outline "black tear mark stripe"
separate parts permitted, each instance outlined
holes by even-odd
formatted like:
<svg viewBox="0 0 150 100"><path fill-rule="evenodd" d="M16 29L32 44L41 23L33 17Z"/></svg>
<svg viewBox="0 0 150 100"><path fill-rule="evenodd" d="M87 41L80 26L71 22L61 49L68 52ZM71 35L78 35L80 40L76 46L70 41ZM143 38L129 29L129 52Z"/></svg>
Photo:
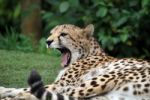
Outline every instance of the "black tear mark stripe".
<svg viewBox="0 0 150 100"><path fill-rule="evenodd" d="M76 42L76 40L74 40L68 33L68 35L73 42Z"/></svg>
<svg viewBox="0 0 150 100"><path fill-rule="evenodd" d="M61 40L59 35L58 38L58 44L61 45Z"/></svg>

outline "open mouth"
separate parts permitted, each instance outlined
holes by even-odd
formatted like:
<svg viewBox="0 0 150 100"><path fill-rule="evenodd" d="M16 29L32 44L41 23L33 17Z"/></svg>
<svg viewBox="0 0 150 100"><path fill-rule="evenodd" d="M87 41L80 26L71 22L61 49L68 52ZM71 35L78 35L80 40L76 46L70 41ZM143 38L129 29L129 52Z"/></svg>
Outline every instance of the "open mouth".
<svg viewBox="0 0 150 100"><path fill-rule="evenodd" d="M62 48L57 48L61 53L62 56L61 61L61 65L62 67L66 67L70 64L71 58L71 54L70 50L64 47Z"/></svg>

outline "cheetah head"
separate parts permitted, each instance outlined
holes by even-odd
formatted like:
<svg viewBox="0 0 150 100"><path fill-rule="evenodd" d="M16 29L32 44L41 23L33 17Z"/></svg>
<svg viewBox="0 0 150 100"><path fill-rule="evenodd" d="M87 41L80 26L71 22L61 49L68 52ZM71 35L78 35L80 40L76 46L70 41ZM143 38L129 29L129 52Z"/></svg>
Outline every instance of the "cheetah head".
<svg viewBox="0 0 150 100"><path fill-rule="evenodd" d="M49 48L53 48L58 49L61 53L62 55L61 66L66 67L70 64L74 62L89 53L90 48L89 46L90 40L88 38L92 35L94 30L94 26L91 24L85 27L86 28L81 28L74 25L66 24L62 25L59 25L55 27L50 31L50 35L47 40L46 43L47 41L47 47Z"/></svg>

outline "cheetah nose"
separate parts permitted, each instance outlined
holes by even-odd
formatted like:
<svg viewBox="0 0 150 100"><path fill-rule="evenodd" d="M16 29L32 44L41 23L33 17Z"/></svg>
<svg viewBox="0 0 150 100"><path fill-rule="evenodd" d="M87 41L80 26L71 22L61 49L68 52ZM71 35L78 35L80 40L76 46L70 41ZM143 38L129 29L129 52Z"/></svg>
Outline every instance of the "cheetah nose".
<svg viewBox="0 0 150 100"><path fill-rule="evenodd" d="M47 40L46 42L49 47L53 41L54 40Z"/></svg>

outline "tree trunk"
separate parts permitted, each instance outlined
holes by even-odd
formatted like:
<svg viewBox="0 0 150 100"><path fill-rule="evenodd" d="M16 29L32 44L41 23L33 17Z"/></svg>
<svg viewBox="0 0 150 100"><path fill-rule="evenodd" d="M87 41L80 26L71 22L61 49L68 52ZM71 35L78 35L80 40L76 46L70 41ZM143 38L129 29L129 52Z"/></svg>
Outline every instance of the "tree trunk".
<svg viewBox="0 0 150 100"><path fill-rule="evenodd" d="M33 44L33 46L35 46L39 40L41 36L41 25L42 27L41 18L41 13L40 15L41 7L41 0L21 0L22 17L21 28L22 33L28 36L28 38L29 36Z"/></svg>

